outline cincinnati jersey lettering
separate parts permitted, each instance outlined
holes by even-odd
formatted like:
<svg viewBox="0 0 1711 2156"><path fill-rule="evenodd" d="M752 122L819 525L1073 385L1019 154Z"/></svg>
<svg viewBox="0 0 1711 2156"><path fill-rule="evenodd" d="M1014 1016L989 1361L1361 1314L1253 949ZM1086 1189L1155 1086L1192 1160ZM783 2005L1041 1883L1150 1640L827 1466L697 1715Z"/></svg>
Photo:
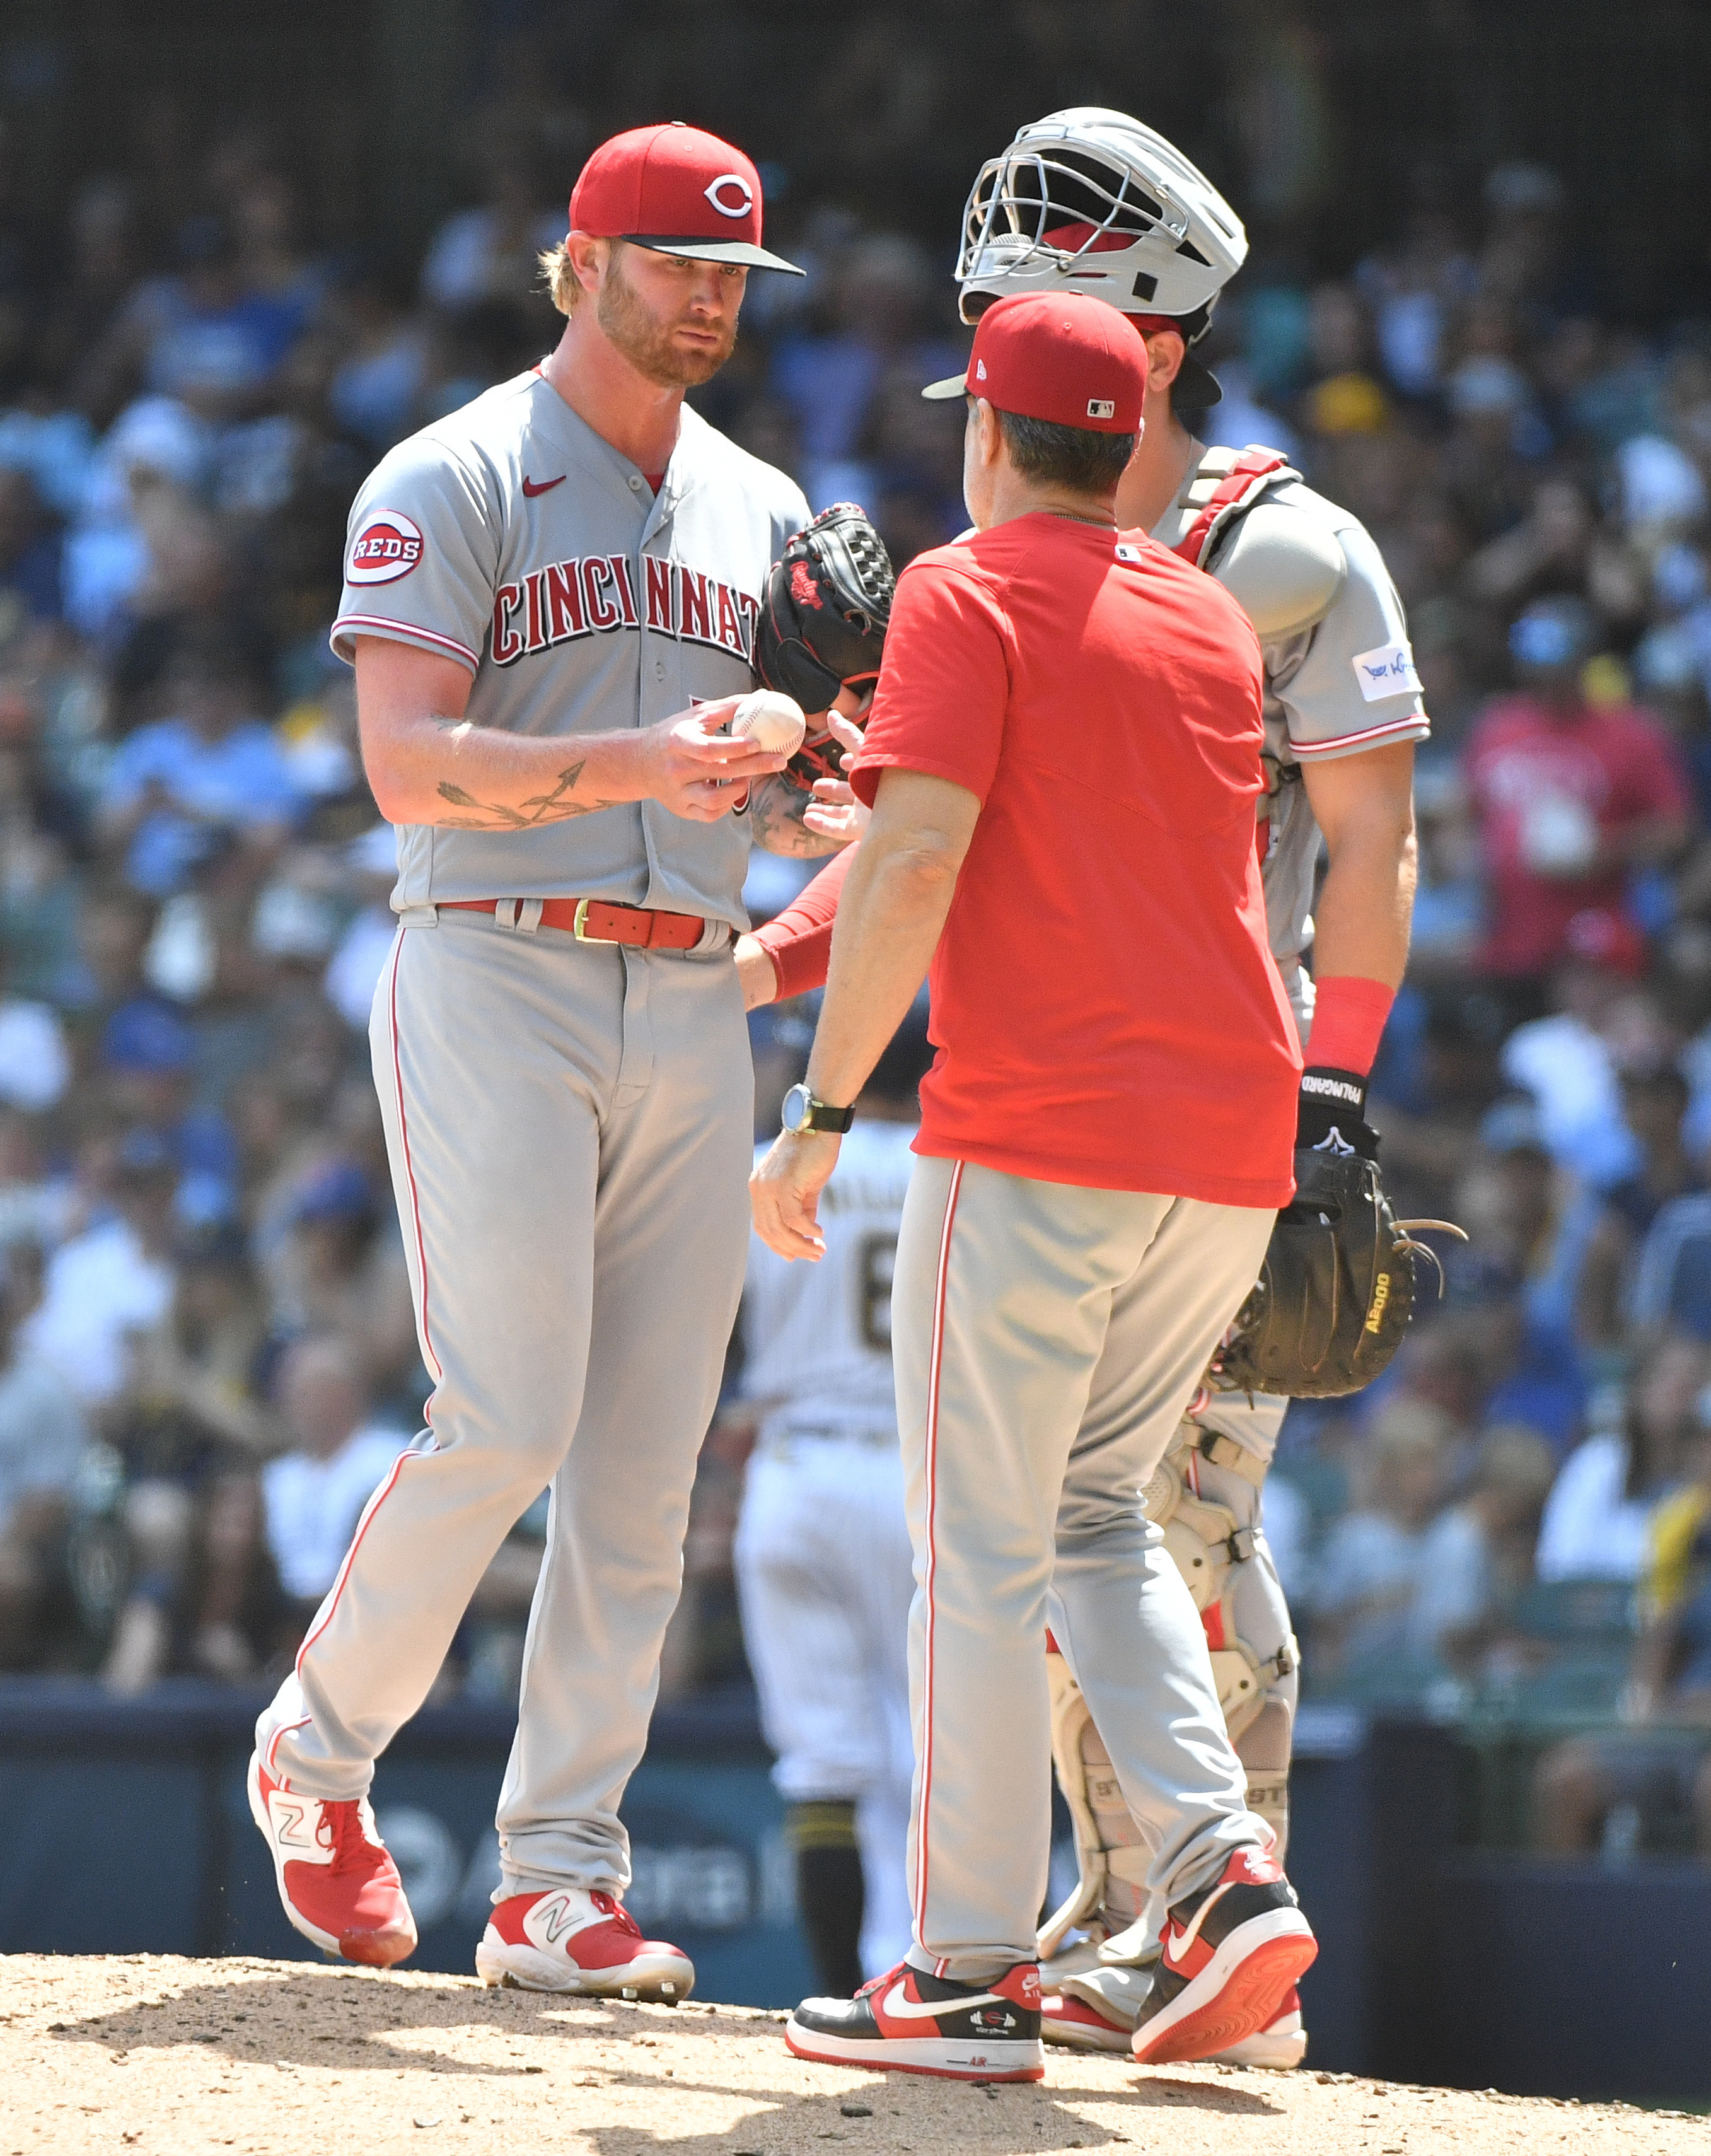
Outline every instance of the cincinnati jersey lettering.
<svg viewBox="0 0 1711 2156"><path fill-rule="evenodd" d="M678 562L643 556L639 611L630 557L615 554L566 558L499 588L495 597L490 643L491 663L501 668L582 637L636 629L643 619L649 630L749 659L760 603L756 596Z"/></svg>

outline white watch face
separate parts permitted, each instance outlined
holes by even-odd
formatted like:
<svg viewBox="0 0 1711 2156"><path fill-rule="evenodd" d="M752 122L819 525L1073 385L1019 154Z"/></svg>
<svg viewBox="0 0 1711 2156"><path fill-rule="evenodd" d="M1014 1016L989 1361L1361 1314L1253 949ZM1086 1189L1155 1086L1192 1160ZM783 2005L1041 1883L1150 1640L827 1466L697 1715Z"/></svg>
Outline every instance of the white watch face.
<svg viewBox="0 0 1711 2156"><path fill-rule="evenodd" d="M782 1104L781 1118L782 1128L790 1134L800 1134L806 1127L812 1111L812 1094L805 1085L798 1084L787 1090Z"/></svg>

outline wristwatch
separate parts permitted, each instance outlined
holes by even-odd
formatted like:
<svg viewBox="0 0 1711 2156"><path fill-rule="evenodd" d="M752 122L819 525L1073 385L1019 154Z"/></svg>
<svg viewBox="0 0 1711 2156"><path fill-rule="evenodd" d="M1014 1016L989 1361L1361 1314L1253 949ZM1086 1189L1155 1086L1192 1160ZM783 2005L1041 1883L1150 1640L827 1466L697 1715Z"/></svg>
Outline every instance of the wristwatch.
<svg viewBox="0 0 1711 2156"><path fill-rule="evenodd" d="M852 1128L854 1115L853 1106L838 1107L831 1106L814 1096L806 1084L797 1083L787 1091L782 1101L781 1126L785 1133L797 1135L814 1132L846 1133Z"/></svg>

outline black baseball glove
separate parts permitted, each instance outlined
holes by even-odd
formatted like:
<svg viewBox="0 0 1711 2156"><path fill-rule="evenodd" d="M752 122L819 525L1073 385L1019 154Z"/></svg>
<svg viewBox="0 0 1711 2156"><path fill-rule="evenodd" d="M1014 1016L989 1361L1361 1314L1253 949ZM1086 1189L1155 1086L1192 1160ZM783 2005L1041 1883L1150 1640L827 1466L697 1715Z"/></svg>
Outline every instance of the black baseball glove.
<svg viewBox="0 0 1711 2156"><path fill-rule="evenodd" d="M769 576L754 639L754 669L766 687L792 696L807 713L824 711L846 685L870 684L878 676L895 584L894 572L881 537L859 506L843 502L830 506L791 540ZM818 778L840 776L841 747L830 732L811 732L788 767L799 783L809 787Z"/></svg>
<svg viewBox="0 0 1711 2156"><path fill-rule="evenodd" d="M1463 1230L1442 1221L1398 1221L1383 1189L1377 1163L1355 1151L1298 1147L1294 1155L1296 1198L1277 1218L1260 1279L1237 1317L1230 1337L1215 1357L1207 1380L1215 1389L1304 1398L1337 1397L1361 1390L1383 1371L1395 1355L1411 1319L1416 1286L1413 1263L1417 1254L1439 1264L1434 1251L1414 1240L1414 1230L1436 1229L1466 1239Z"/></svg>

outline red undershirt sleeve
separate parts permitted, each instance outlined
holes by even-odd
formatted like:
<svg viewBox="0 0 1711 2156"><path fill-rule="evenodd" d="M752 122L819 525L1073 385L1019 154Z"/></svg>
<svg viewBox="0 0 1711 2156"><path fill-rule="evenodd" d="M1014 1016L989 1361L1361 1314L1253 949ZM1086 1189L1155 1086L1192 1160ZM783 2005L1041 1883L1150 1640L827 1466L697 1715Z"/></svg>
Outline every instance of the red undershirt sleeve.
<svg viewBox="0 0 1711 2156"><path fill-rule="evenodd" d="M756 932L756 937L773 963L779 999L788 998L823 986L827 978L832 930L839 895L856 852L855 844L839 851L786 908Z"/></svg>

